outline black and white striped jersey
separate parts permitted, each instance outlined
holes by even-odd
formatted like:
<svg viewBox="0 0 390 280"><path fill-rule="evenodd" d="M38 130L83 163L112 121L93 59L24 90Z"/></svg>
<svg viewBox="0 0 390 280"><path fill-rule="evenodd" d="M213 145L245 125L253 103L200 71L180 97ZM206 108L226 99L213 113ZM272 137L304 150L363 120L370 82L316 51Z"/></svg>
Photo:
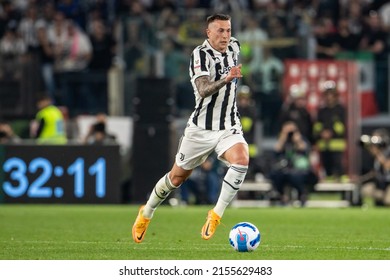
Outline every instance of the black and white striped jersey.
<svg viewBox="0 0 390 280"><path fill-rule="evenodd" d="M200 96L194 81L201 76L209 76L212 82L225 78L232 66L238 65L238 58L240 50L239 42L235 38L231 37L226 53L222 53L216 50L210 45L207 39L203 44L195 48L192 53L189 69L189 73L191 78L191 82L194 89L195 99L195 109L189 119L197 126L207 130L222 130L230 128L239 122L239 117L236 102L236 95L237 81L236 79L221 88L219 92L205 98Z"/></svg>

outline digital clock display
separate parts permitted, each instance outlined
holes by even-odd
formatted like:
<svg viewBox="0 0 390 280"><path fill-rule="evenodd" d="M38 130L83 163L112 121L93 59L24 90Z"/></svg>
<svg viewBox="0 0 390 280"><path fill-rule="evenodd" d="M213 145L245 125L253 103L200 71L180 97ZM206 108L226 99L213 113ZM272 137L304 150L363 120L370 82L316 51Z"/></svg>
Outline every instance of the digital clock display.
<svg viewBox="0 0 390 280"><path fill-rule="evenodd" d="M38 203L47 202L72 203L120 203L120 163L119 146L84 146L68 145L64 146L20 145L5 145L0 149L2 170L1 183L5 202L34 202Z"/></svg>

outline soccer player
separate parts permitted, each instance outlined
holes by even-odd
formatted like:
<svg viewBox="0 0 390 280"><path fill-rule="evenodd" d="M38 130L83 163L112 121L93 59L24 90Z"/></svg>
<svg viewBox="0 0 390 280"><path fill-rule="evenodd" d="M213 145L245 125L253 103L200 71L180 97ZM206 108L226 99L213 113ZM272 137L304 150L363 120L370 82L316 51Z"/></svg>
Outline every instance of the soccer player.
<svg viewBox="0 0 390 280"><path fill-rule="evenodd" d="M194 49L191 56L189 71L196 101L195 108L188 121L187 126L181 139L172 169L157 182L146 204L141 207L132 229L132 235L135 242L140 243L144 239L146 231L156 209L168 196L171 192L179 187L190 175L193 169L203 163L210 154L215 151L218 155L218 159L226 163L229 168L224 178L218 200L214 208L208 211L206 221L201 230L202 239L208 240L213 236L226 208L233 199L243 182L248 169L249 159L248 146L243 136L242 130L236 103L236 91L238 79L242 77L241 70L241 64L238 64L238 57L240 50L239 42L231 35L231 21L230 16L222 14L216 14L207 17L207 38L203 44Z"/></svg>

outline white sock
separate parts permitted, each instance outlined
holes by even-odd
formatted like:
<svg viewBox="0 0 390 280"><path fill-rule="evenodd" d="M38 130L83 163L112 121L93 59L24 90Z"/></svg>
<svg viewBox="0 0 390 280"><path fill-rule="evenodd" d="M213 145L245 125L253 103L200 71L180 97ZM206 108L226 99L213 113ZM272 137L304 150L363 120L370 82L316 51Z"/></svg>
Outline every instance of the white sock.
<svg viewBox="0 0 390 280"><path fill-rule="evenodd" d="M153 216L154 212L161 203L168 197L171 192L179 187L180 186L174 186L170 180L168 174L170 173L168 173L165 175L158 181L153 189L151 194L143 210L143 217L151 219Z"/></svg>
<svg viewBox="0 0 390 280"><path fill-rule="evenodd" d="M235 196L237 192L241 186L245 178L249 166L240 165L236 164L232 164L228 170L223 180L221 191L216 205L213 210L220 217L222 217L225 210Z"/></svg>

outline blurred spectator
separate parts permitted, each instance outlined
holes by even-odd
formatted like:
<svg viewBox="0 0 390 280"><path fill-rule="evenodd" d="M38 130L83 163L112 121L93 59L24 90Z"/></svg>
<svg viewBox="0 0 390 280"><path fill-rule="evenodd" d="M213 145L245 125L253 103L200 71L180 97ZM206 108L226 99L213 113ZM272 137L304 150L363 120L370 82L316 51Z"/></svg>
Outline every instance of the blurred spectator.
<svg viewBox="0 0 390 280"><path fill-rule="evenodd" d="M187 79L187 75L184 73L188 66L188 59L185 54L182 50L180 45L176 44L171 38L167 38L162 40L161 45L161 49L164 56L164 76L173 80L175 84L182 82Z"/></svg>
<svg viewBox="0 0 390 280"><path fill-rule="evenodd" d="M244 44L240 44L241 48L240 53L241 58L240 61L242 65L241 71L243 75L242 82L249 85L253 86L252 77L250 76L254 73L250 71L251 63L252 62L254 58L253 47L250 43L242 43Z"/></svg>
<svg viewBox="0 0 390 280"><path fill-rule="evenodd" d="M243 11L247 10L249 8L250 2L249 0L211 0L210 3L210 8L213 12L214 13L220 13L232 15L230 16L235 19L232 23L232 30L238 30L241 28L243 16Z"/></svg>
<svg viewBox="0 0 390 280"><path fill-rule="evenodd" d="M123 15L123 23L124 57L127 70L136 73L140 75L145 74L148 68L147 61L145 57L149 50L156 46L156 39L153 19L152 15L148 13L142 4L138 1L132 1L125 4L123 8L126 9Z"/></svg>
<svg viewBox="0 0 390 280"><path fill-rule="evenodd" d="M265 10L265 12L260 21L260 25L263 30L267 30L271 37L272 33L269 31L271 30L273 25L277 22L281 24L285 24L285 15L282 9L279 8L279 1L274 1L270 0L272 1L267 1L261 5L263 7L260 9Z"/></svg>
<svg viewBox="0 0 390 280"><path fill-rule="evenodd" d="M306 4L301 1L286 1L284 8L286 20L286 25L287 29L290 34L297 34L303 35L303 30L307 28L306 24L307 25L311 23L311 20L309 14L311 11L311 6Z"/></svg>
<svg viewBox="0 0 390 280"><path fill-rule="evenodd" d="M169 78L172 80L176 95L176 100L177 110L178 114L182 116L190 113L190 108L193 108L194 101L192 93L192 87L187 77L188 61L188 57L183 49L186 49L179 45L171 38L167 37L168 38L162 39L161 46L162 53L164 58L163 62L164 68L164 77Z"/></svg>
<svg viewBox="0 0 390 280"><path fill-rule="evenodd" d="M380 8L378 12L381 18L381 20L383 24L384 29L386 32L390 32L390 2L386 1L382 1L388 3L384 3Z"/></svg>
<svg viewBox="0 0 390 280"><path fill-rule="evenodd" d="M146 7L147 7L148 11L152 13L157 13L167 8L172 8L172 9L176 7L176 4L174 0L157 0L153 1L140 1L140 3ZM147 3L148 2L150 3Z"/></svg>
<svg viewBox="0 0 390 280"><path fill-rule="evenodd" d="M263 61L263 48L262 43L265 43L268 39L268 34L262 29L260 27L256 18L252 14L248 13L244 19L244 24L241 32L237 32L237 38L240 42L241 46L241 56L250 56L247 62L243 61L242 72L244 81L247 76L254 71L258 71L260 66Z"/></svg>
<svg viewBox="0 0 390 280"><path fill-rule="evenodd" d="M38 126L35 133L34 137L37 139L37 143L42 144L67 144L67 139L65 129L65 122L64 117L62 113L59 108L52 104L52 100L48 96L43 96L38 100L37 104L38 112L36 116L35 120Z"/></svg>
<svg viewBox="0 0 390 280"><path fill-rule="evenodd" d="M146 68L145 64L145 48L146 48L138 38L139 37L138 33L140 32L138 25L134 22L129 22L126 27L127 34L126 35L127 41L125 44L124 54L124 58L126 65L127 70L131 72L138 73L143 73L145 68Z"/></svg>
<svg viewBox="0 0 390 280"><path fill-rule="evenodd" d="M373 181L374 185L374 190L368 194L366 188L362 188L362 196L367 196L368 195L374 197L374 202L376 206L390 206L390 135L387 129L382 128L374 130L369 139L365 139L369 141L361 141L362 146L368 150L371 155L374 159L372 170L368 173L364 177L370 178L366 181Z"/></svg>
<svg viewBox="0 0 390 280"><path fill-rule="evenodd" d="M93 1L89 1L89 2L86 7L86 16L87 22L86 31L90 33L91 27L91 23L92 23L96 20L101 20L110 29L113 25L115 20L114 15L115 17L115 11L119 3L119 1L109 1L99 0L95 0Z"/></svg>
<svg viewBox="0 0 390 280"><path fill-rule="evenodd" d="M185 24L183 21L181 25L181 20L175 9L173 7L169 6L170 7L166 7L162 10L161 11L159 16L156 22L156 27L159 32L158 34L159 38L163 38L167 37L170 38L176 42L179 41L179 28L184 28Z"/></svg>
<svg viewBox="0 0 390 280"><path fill-rule="evenodd" d="M316 59L333 59L338 50L336 42L336 30L331 19L327 17L319 19L314 30L315 37L316 43Z"/></svg>
<svg viewBox="0 0 390 280"><path fill-rule="evenodd" d="M311 1L311 5L313 6L315 10L315 14L318 18L327 17L331 19L334 24L336 24L338 20L340 11L340 3L339 5L340 0L328 0L324 1Z"/></svg>
<svg viewBox="0 0 390 280"><path fill-rule="evenodd" d="M195 100L193 97L193 89L191 83L187 78L185 73L188 66L188 62L186 58L186 62L182 61L180 65L180 70L181 68L180 74L176 79L177 83L176 92L176 100L178 116L187 117L191 114L195 105ZM182 52L187 58L191 55L192 48L185 46Z"/></svg>
<svg viewBox="0 0 390 280"><path fill-rule="evenodd" d="M64 14L66 18L67 18L74 22L83 29L85 30L86 26L86 17L85 12L83 9L84 5L80 2L83 2L79 0L58 0L56 5L56 9Z"/></svg>
<svg viewBox="0 0 390 280"><path fill-rule="evenodd" d="M195 45L203 39L204 33L204 18L205 16L203 12L198 10L188 11L188 18L186 18L182 21L176 21L172 22L172 19L180 19L176 16L172 17L170 21L170 25L168 25L165 29L169 28L175 30L174 28L177 27L178 33L178 38L177 36L178 41L182 44L188 44Z"/></svg>
<svg viewBox="0 0 390 280"><path fill-rule="evenodd" d="M63 47L66 43L68 39L68 33L67 28L68 20L66 19L64 14L58 11L56 11L53 18L53 21L46 22L48 25L47 29L49 42L50 41L55 47L55 49L62 49Z"/></svg>
<svg viewBox="0 0 390 280"><path fill-rule="evenodd" d="M249 150L249 156L250 158L249 163L249 167L247 173L246 178L250 179L254 179L255 175L258 171L257 159L258 153L258 149L256 141L256 124L257 116L256 107L251 95L252 95L251 91L249 87L245 85L241 85L237 91L237 102L238 110L240 117L244 137L248 144Z"/></svg>
<svg viewBox="0 0 390 280"><path fill-rule="evenodd" d="M0 40L0 79L19 79L22 74L22 69L21 69L23 61L27 58L25 57L27 49L26 45L22 39L21 39L16 30L16 22L10 22L8 27L5 32L4 36Z"/></svg>
<svg viewBox="0 0 390 280"><path fill-rule="evenodd" d="M86 33L81 30L74 22L68 21L66 24L66 40L63 45L57 46L56 53L56 70L60 72L67 72L80 71L86 69L90 60L92 56L92 48L90 40Z"/></svg>
<svg viewBox="0 0 390 280"><path fill-rule="evenodd" d="M81 113L88 113L90 101L90 92L86 80L82 78L85 77L85 71L92 56L92 47L89 37L77 26L73 22L69 21L67 23L67 39L66 41L55 46L55 68L58 75L59 85L63 102L69 110L71 116Z"/></svg>
<svg viewBox="0 0 390 280"><path fill-rule="evenodd" d="M351 33L356 36L360 37L363 35L364 23L362 9L363 4L359 1L353 0L355 1L347 1L347 3L343 10L344 17L347 19L348 23L348 27Z"/></svg>
<svg viewBox="0 0 390 280"><path fill-rule="evenodd" d="M27 9L30 3L38 2L40 1L34 0L12 0L12 2L16 9L21 12L24 13Z"/></svg>
<svg viewBox="0 0 390 280"><path fill-rule="evenodd" d="M297 50L295 38L295 34L289 32L283 20L276 17L270 19L269 24L267 31L269 35L270 41L269 46L272 47L272 51L273 55L282 61L286 59L293 58L297 58Z"/></svg>
<svg viewBox="0 0 390 280"><path fill-rule="evenodd" d="M28 53L35 53L39 45L38 37L37 32L38 26L43 24L43 20L38 19L38 12L37 8L34 4L28 5L28 7L24 15L19 24L18 29L19 34L26 44Z"/></svg>
<svg viewBox="0 0 390 280"><path fill-rule="evenodd" d="M260 113L259 116L263 123L263 130L265 135L270 136L276 136L279 129L275 123L282 106L282 94L281 87L284 70L284 66L282 61L273 55L273 48L265 47L263 61L259 66L258 71L251 72L251 80L256 92L255 100L258 105Z"/></svg>
<svg viewBox="0 0 390 280"><path fill-rule="evenodd" d="M91 23L91 29L90 38L92 46L92 57L89 66L89 74L92 78L89 84L89 113L108 112L108 98L107 89L108 81L107 76L109 70L113 64L116 53L116 41L101 19L94 19Z"/></svg>
<svg viewBox="0 0 390 280"><path fill-rule="evenodd" d="M0 4L0 39L4 34L6 30L10 26L11 22L16 27L21 18L21 14L20 13L16 8L13 2L14 1L6 0L2 0Z"/></svg>
<svg viewBox="0 0 390 280"><path fill-rule="evenodd" d="M98 70L106 71L112 66L113 59L116 54L116 42L111 33L104 24L104 22L100 19L96 19L91 22L91 28L89 36L91 41L92 49L92 57L89 63L89 69L94 71Z"/></svg>
<svg viewBox="0 0 390 280"><path fill-rule="evenodd" d="M60 55L68 41L68 32L67 27L68 21L63 13L55 10L52 21L46 19L46 24L47 39L48 41L45 48L43 48L43 42L45 35L42 29L39 33L39 37L41 46L41 58L43 62L45 59L45 65L44 67L46 72L44 77L45 85L51 87L49 86L54 86L51 89L47 88L47 89L51 95L53 90L55 94L55 99L52 101L56 104L64 104L65 100L62 91L59 90L59 80L57 75L57 57ZM51 46L53 54L52 53L53 58L50 58L50 53L43 53L43 51L47 52L48 50L47 46ZM52 66L50 66L50 59L53 59ZM45 55L49 55L49 57L44 58ZM50 84L46 84L47 82Z"/></svg>
<svg viewBox="0 0 390 280"><path fill-rule="evenodd" d="M20 137L15 134L11 126L8 122L2 121L0 121L0 144L17 144L21 143L21 141Z"/></svg>
<svg viewBox="0 0 390 280"><path fill-rule="evenodd" d="M37 28L37 38L39 44L37 48L37 52L40 64L41 69L41 73L46 91L53 102L53 104L57 104L56 89L56 85L54 73L54 44L49 41L47 29L47 25L42 23Z"/></svg>
<svg viewBox="0 0 390 280"><path fill-rule="evenodd" d="M359 50L359 47L361 39L361 35L359 34L355 34L351 32L348 23L348 19L346 18L341 18L338 23L338 28L335 41L336 41L337 45L337 52L354 52Z"/></svg>
<svg viewBox="0 0 390 280"><path fill-rule="evenodd" d="M43 3L41 18L47 26L51 26L49 25L53 24L56 14L57 11L56 11L54 2L50 1L47 1Z"/></svg>
<svg viewBox="0 0 390 280"><path fill-rule="evenodd" d="M269 176L273 186L280 196L280 200L283 205L287 204L290 198L285 193L285 188L289 186L297 190L301 206L304 206L307 198L307 192L305 188L311 174L311 168L309 158L310 150L310 144L303 136L294 122L290 121L285 123L282 127L276 144L274 148L275 158L275 162Z"/></svg>
<svg viewBox="0 0 390 280"><path fill-rule="evenodd" d="M115 144L116 142L116 137L108 132L107 129L107 116L103 113L101 113L96 115L96 119L94 123L91 125L87 135L85 137L83 142L86 144L93 145L100 145Z"/></svg>
<svg viewBox="0 0 390 280"><path fill-rule="evenodd" d="M313 130L316 146L320 153L320 158L321 164L324 169L327 180L335 181L339 181L343 179L342 177L345 173L343 161L343 156L346 149L346 110L339 100L339 94L336 88L335 82L331 81L327 81L324 86L323 95L324 102L323 106L319 108L318 113Z"/></svg>
<svg viewBox="0 0 390 280"><path fill-rule="evenodd" d="M375 68L375 92L377 104L379 108L380 112L387 112L388 108L388 62L388 55L389 49L387 41L388 41L388 35L383 26L380 18L376 11L370 11L367 20L368 24L368 28L365 30L361 45L362 50L366 50L374 54Z"/></svg>
<svg viewBox="0 0 390 280"><path fill-rule="evenodd" d="M289 90L289 93L283 105L282 109L280 113L280 125L283 126L287 122L294 122L297 127L298 127L300 132L305 138L309 143L313 143L313 136L312 132L313 126L313 121L311 116L306 107L307 101L306 93L301 89L299 85L292 85Z"/></svg>

